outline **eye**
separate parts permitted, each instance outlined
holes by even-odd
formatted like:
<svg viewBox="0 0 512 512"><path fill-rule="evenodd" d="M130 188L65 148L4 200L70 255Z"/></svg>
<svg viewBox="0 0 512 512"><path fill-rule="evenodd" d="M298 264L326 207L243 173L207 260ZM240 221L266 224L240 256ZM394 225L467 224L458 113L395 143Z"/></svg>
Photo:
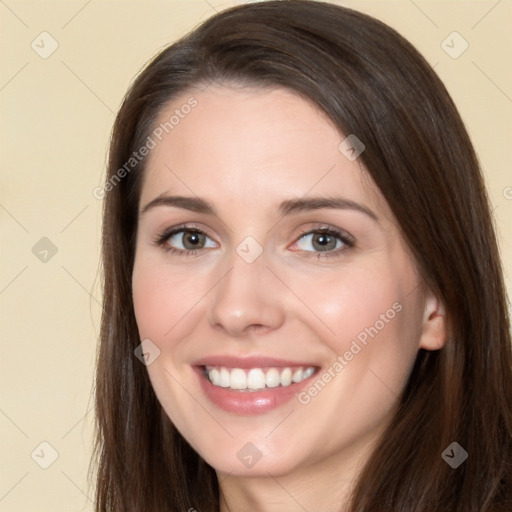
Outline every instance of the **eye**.
<svg viewBox="0 0 512 512"><path fill-rule="evenodd" d="M198 250L217 246L203 231L196 228L175 227L160 234L156 240L156 244L162 247L164 250L173 252L194 255Z"/></svg>
<svg viewBox="0 0 512 512"><path fill-rule="evenodd" d="M301 233L295 245L309 257L318 257L335 256L347 250L355 245L355 241L352 236L347 233L328 227L323 227ZM203 231L195 227L178 226L167 230L160 234L155 241L156 245L160 247L167 252L171 252L180 255L191 256L203 249L216 247L216 243Z"/></svg>
<svg viewBox="0 0 512 512"><path fill-rule="evenodd" d="M346 233L328 227L311 230L302 234L296 243L300 250L313 253L307 256L315 256L319 257L328 256L332 256L344 251L354 246L354 239Z"/></svg>

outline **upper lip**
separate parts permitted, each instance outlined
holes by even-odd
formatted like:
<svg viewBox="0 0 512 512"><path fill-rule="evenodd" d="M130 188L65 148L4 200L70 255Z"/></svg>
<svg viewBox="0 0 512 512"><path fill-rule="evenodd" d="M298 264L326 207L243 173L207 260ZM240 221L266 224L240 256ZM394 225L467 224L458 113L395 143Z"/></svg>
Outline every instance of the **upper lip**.
<svg viewBox="0 0 512 512"><path fill-rule="evenodd" d="M192 363L193 366L221 366L229 368L236 368L245 369L267 367L313 367L318 366L311 362L286 360L285 359L262 356L247 356L243 357L230 355L214 355L205 357L197 360Z"/></svg>

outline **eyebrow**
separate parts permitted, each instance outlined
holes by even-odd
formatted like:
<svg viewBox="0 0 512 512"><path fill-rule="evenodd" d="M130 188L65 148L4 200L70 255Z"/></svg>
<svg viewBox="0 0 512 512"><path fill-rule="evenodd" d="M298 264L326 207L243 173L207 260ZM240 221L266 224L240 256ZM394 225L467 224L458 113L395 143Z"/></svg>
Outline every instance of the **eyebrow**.
<svg viewBox="0 0 512 512"><path fill-rule="evenodd" d="M322 209L329 209L354 210L367 215L374 221L379 222L377 215L369 208L361 204L342 197L337 196L335 197L315 197L292 199L283 201L279 206L277 211L282 216L287 216L300 213ZM211 203L199 197L175 196L161 195L152 200L141 209L139 216L154 208L163 206L170 207L176 207L203 214L217 216L217 212Z"/></svg>

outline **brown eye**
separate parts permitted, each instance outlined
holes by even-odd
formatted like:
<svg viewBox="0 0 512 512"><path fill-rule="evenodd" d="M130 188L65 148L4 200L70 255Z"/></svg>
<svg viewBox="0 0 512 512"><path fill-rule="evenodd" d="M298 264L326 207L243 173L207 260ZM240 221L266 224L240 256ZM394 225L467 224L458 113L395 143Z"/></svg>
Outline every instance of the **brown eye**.
<svg viewBox="0 0 512 512"><path fill-rule="evenodd" d="M181 227L182 228L175 228L164 233L157 238L156 243L166 250L187 254L195 253L195 251L216 246L215 242L203 232L197 229L189 229Z"/></svg>
<svg viewBox="0 0 512 512"><path fill-rule="evenodd" d="M195 232L186 232L185 230L181 236L181 240L184 248L188 250L192 250L200 248L203 248L206 238L205 233Z"/></svg>
<svg viewBox="0 0 512 512"><path fill-rule="evenodd" d="M336 252L354 246L353 241L349 236L331 229L317 229L303 234L297 241L297 246L302 250L306 252L319 253L326 252L324 253Z"/></svg>
<svg viewBox="0 0 512 512"><path fill-rule="evenodd" d="M336 243L337 241L335 237L322 233L315 233L312 239L312 246L316 249L320 251L324 251L333 250L336 248Z"/></svg>

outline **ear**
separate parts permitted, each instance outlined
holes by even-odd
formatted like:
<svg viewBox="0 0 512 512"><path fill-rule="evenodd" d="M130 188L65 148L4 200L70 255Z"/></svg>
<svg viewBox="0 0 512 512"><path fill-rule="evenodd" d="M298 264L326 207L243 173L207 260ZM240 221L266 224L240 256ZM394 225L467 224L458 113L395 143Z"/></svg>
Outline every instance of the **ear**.
<svg viewBox="0 0 512 512"><path fill-rule="evenodd" d="M445 345L447 334L447 323L445 306L432 292L428 291L425 302L422 327L419 347L428 350L436 350L441 349Z"/></svg>

